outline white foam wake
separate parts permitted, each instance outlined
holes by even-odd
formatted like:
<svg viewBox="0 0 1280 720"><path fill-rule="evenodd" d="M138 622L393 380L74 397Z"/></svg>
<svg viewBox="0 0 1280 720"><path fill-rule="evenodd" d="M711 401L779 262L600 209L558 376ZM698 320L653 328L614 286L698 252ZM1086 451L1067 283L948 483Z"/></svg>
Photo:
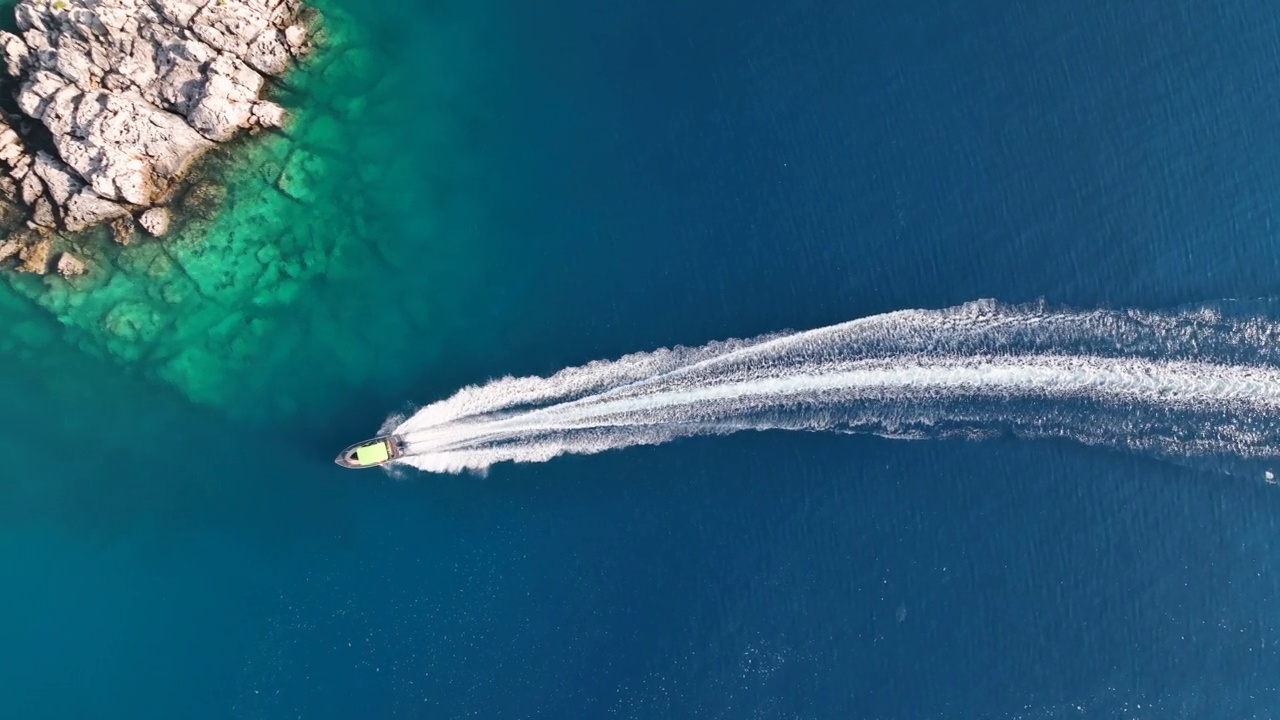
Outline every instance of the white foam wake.
<svg viewBox="0 0 1280 720"><path fill-rule="evenodd" d="M590 453L699 435L722 434L749 429L835 430L907 437L1009 433L1030 437L1056 436L1189 458L1270 463L1280 452L1280 323L1264 316L1232 317L1213 307L1173 313L1051 311L1040 307L1015 307L984 301L942 311L902 311L813 330L637 354L563 370L550 377L505 378L465 389L416 413L393 429L406 440L407 453L399 462L429 471L484 470L494 463L544 461L565 453Z"/></svg>

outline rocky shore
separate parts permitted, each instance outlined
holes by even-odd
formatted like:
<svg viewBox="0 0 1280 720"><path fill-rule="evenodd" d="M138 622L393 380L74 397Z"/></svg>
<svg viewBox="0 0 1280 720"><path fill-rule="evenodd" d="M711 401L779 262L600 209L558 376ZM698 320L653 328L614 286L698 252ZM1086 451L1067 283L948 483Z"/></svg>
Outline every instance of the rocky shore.
<svg viewBox="0 0 1280 720"><path fill-rule="evenodd" d="M0 263L38 274L54 269L67 276L86 272L82 261L65 253L53 258L51 250L56 235L111 223L116 239L125 243L138 225L151 235L163 235L171 222L167 206L182 189L181 178L197 157L245 130L283 126L285 110L261 96L268 77L281 75L310 50L311 13L295 0L21 0L14 9L19 34L0 32L5 77L0 77L0 226L9 232L0 243Z"/></svg>

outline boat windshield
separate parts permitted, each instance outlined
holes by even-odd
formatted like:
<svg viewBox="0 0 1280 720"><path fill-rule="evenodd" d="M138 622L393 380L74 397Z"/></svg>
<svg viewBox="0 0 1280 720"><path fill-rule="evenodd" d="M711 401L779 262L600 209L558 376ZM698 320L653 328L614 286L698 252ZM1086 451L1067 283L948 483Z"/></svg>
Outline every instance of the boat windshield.
<svg viewBox="0 0 1280 720"><path fill-rule="evenodd" d="M362 465L370 465L382 463L389 459L389 454L386 441L381 440L376 442L361 446L355 450L356 461Z"/></svg>

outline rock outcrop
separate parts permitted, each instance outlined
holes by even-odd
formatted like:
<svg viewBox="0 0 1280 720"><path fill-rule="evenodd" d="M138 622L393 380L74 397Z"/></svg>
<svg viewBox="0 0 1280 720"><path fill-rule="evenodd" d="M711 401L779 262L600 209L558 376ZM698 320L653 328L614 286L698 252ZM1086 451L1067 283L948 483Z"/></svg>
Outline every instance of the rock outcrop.
<svg viewBox="0 0 1280 720"><path fill-rule="evenodd" d="M65 277L71 277L81 275L85 273L86 267L84 262L70 253L64 253L60 257L57 263L56 268L57 272Z"/></svg>
<svg viewBox="0 0 1280 720"><path fill-rule="evenodd" d="M20 35L0 31L0 50L18 111L0 112L0 194L26 210L28 226L70 231L140 215L141 225L154 235L162 234L168 226L168 211L147 211L170 200L177 180L200 154L244 129L281 126L286 112L277 104L260 98L267 76L279 75L310 48L298 0L22 0L14 8ZM27 267L44 261L32 249Z"/></svg>
<svg viewBox="0 0 1280 720"><path fill-rule="evenodd" d="M170 215L167 209L163 208L153 208L142 213L138 220L139 224L150 234L157 237L164 235L167 231L170 223Z"/></svg>
<svg viewBox="0 0 1280 720"><path fill-rule="evenodd" d="M18 256L23 247L22 243L13 239L7 239L0 242L0 261L6 260L12 257Z"/></svg>

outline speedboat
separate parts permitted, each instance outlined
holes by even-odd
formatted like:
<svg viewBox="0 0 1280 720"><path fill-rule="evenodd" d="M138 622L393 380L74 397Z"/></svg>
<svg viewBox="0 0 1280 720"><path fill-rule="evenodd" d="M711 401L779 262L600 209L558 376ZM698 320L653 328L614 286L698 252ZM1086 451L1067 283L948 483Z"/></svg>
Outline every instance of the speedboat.
<svg viewBox="0 0 1280 720"><path fill-rule="evenodd" d="M386 435L363 441L352 445L343 450L334 461L339 465L346 468L357 469L380 466L402 455L404 447L402 438L394 435Z"/></svg>

